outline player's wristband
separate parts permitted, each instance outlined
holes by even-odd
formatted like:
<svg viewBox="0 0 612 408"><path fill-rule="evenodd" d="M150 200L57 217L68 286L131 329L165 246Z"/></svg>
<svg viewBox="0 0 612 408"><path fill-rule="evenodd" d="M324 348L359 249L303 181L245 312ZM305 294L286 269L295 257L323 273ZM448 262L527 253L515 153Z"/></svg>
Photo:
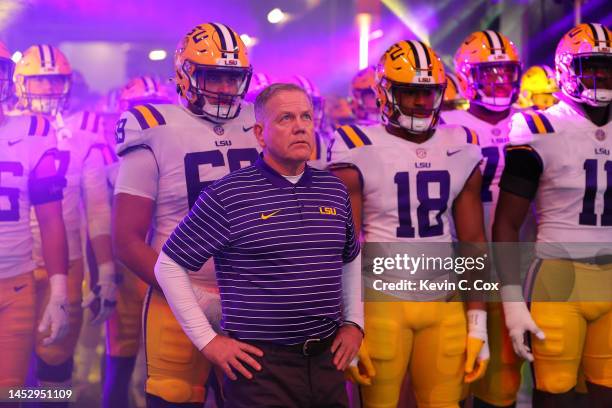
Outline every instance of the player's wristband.
<svg viewBox="0 0 612 408"><path fill-rule="evenodd" d="M50 298L55 300L64 301L67 299L67 275L63 274L54 274L49 278L50 294Z"/></svg>
<svg viewBox="0 0 612 408"><path fill-rule="evenodd" d="M342 324L342 326L346 325L350 325L355 327L361 332L362 336L366 336L365 335L364 329L361 326L354 322L348 320L344 320Z"/></svg>
<svg viewBox="0 0 612 408"><path fill-rule="evenodd" d="M98 279L98 283L108 283L115 282L115 267L113 262L106 262L98 265L98 273L99 277Z"/></svg>

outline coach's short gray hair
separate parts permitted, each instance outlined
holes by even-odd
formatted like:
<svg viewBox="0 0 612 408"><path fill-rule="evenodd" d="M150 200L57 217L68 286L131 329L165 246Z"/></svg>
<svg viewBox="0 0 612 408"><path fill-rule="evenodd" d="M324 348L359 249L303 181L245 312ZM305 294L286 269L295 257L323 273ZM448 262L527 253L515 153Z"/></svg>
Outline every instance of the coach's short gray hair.
<svg viewBox="0 0 612 408"><path fill-rule="evenodd" d="M270 99L280 92L287 91L295 91L302 92L307 98L312 107L312 101L310 97L306 91L298 85L289 83L275 83L265 88L260 92L256 98L254 106L256 121L261 122L264 114L265 106Z"/></svg>

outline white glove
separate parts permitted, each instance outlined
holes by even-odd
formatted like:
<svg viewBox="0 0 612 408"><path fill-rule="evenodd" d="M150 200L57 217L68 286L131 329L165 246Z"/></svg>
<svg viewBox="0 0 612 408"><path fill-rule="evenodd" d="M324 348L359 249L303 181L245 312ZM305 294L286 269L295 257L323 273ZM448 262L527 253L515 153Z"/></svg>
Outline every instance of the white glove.
<svg viewBox="0 0 612 408"><path fill-rule="evenodd" d="M525 302L522 296L522 291L520 285L508 285L502 287L501 294L506 325L508 329L512 342L514 351L518 356L531 362L533 361L533 355L530 349L525 343L525 334L531 332L540 340L545 340L544 332L537 326L533 320Z"/></svg>
<svg viewBox="0 0 612 408"><path fill-rule="evenodd" d="M464 382L469 383L473 382L483 377L486 371L490 357L488 341L487 322L487 313L485 310L473 309L467 311L468 327L468 335L466 351L466 358Z"/></svg>
<svg viewBox="0 0 612 408"><path fill-rule="evenodd" d="M38 332L43 333L50 329L50 335L42 340L42 345L47 346L55 342L65 336L68 330L67 297L67 276L63 274L55 274L49 278L50 292L50 296L49 301L46 307L41 321L38 327Z"/></svg>
<svg viewBox="0 0 612 408"><path fill-rule="evenodd" d="M99 324L105 322L115 309L117 296L117 287L115 270L113 262L106 262L98 266L99 277L98 282L85 297L82 303L82 308L89 308L94 316L89 323L93 324Z"/></svg>

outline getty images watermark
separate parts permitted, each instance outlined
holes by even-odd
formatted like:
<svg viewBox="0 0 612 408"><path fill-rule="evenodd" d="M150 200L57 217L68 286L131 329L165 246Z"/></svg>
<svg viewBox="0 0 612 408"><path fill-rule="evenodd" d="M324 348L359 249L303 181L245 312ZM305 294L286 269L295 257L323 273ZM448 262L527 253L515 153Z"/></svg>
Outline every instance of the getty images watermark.
<svg viewBox="0 0 612 408"><path fill-rule="evenodd" d="M373 257L372 262L372 273L377 276L390 271L395 274L408 275L416 279L403 279L387 281L382 278L372 280L372 288L377 291L455 291L459 290L464 291L474 290L479 291L499 291L500 282L494 282L481 279L435 279L441 276L448 275L452 272L458 275L464 275L467 270L482 273L487 273L488 262L488 253L477 257L451 256L442 257L421 255L415 256L405 254L397 254L393 257Z"/></svg>
<svg viewBox="0 0 612 408"><path fill-rule="evenodd" d="M363 299L367 301L462 301L466 300L501 301L500 291L504 285L522 285L522 298L503 300L508 301L612 301L612 243L497 243L493 244L473 243L373 243L369 242L362 245L362 269Z"/></svg>

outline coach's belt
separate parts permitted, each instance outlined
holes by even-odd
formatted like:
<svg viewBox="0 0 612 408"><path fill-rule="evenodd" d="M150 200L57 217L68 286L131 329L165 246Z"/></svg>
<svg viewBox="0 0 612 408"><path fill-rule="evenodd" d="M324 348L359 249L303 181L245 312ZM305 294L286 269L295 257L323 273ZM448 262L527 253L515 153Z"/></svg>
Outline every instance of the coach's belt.
<svg viewBox="0 0 612 408"><path fill-rule="evenodd" d="M596 256L592 257L582 258L566 259L566 260L578 263L592 264L597 265L604 265L611 264L612 262L612 255L599 255L601 256Z"/></svg>
<svg viewBox="0 0 612 408"><path fill-rule="evenodd" d="M309 357L317 356L330 349L332 344L335 337L335 333L325 338L312 338L308 339L303 343L292 345L282 345L266 343L267 346L271 346L276 348L280 350L287 350L293 352L298 353L304 356ZM258 342L253 342L255 346Z"/></svg>
<svg viewBox="0 0 612 408"><path fill-rule="evenodd" d="M316 356L321 354L327 350L331 348L335 335L331 335L323 339L317 338L313 338L306 340L302 345L297 345L300 349L302 355L310 357L311 356Z"/></svg>

